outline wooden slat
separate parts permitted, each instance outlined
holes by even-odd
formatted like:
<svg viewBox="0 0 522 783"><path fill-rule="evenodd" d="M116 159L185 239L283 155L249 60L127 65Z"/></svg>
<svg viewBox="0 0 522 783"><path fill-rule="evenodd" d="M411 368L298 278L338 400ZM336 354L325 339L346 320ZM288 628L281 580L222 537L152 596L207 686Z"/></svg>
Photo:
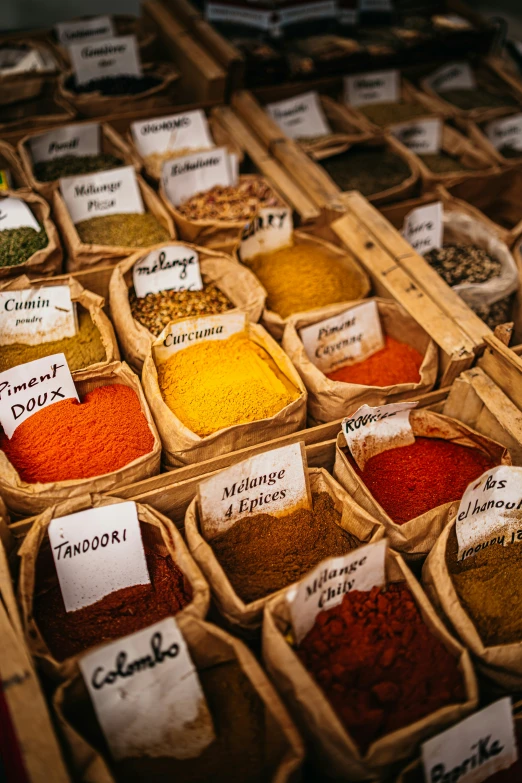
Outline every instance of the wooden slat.
<svg viewBox="0 0 522 783"><path fill-rule="evenodd" d="M522 359L493 335L489 335L485 337L486 349L478 364L503 391L519 410L522 410Z"/></svg>
<svg viewBox="0 0 522 783"><path fill-rule="evenodd" d="M286 139L286 134L281 130L277 124L267 113L257 101L251 92L246 90L242 90L234 93L231 102L232 106L235 111L249 126L253 128L265 146L270 150L272 144Z"/></svg>
<svg viewBox="0 0 522 783"><path fill-rule="evenodd" d="M341 191L335 183L321 166L316 163L291 139L285 139L272 144L272 154L282 165L286 171L291 172L297 183L308 193L310 197L319 208L330 208L342 210Z"/></svg>

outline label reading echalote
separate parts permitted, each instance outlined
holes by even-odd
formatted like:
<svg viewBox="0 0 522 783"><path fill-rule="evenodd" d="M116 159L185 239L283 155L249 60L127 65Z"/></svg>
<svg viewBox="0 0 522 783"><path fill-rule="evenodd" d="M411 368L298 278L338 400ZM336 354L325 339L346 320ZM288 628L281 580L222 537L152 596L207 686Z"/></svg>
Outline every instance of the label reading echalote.
<svg viewBox="0 0 522 783"><path fill-rule="evenodd" d="M40 227L31 210L23 200L12 197L0 198L0 231L25 227L29 227L39 232Z"/></svg>
<svg viewBox="0 0 522 783"><path fill-rule="evenodd" d="M153 346L153 352L156 362L162 363L175 353L200 342L229 339L233 334L246 330L246 313L239 311L207 316L188 318L169 325L160 336Z"/></svg>
<svg viewBox="0 0 522 783"><path fill-rule="evenodd" d="M210 148L214 146L205 114L201 109L188 112L131 123L131 132L138 151L144 157L154 153L177 150Z"/></svg>
<svg viewBox="0 0 522 783"><path fill-rule="evenodd" d="M52 520L47 531L66 611L71 612L93 604L111 593L124 588L150 583L136 505L131 501L112 505L89 509Z"/></svg>
<svg viewBox="0 0 522 783"><path fill-rule="evenodd" d="M71 300L70 290L68 286L51 286L0 292L0 345L22 344L33 345L73 337L76 333L77 327L75 307Z"/></svg>
<svg viewBox="0 0 522 783"><path fill-rule="evenodd" d="M11 438L18 426L29 417L40 410L62 400L71 398L78 400L78 395L64 354L60 353L20 365L0 373L0 423L7 437Z"/></svg>
<svg viewBox="0 0 522 783"><path fill-rule="evenodd" d="M81 19L74 21L55 24L55 31L59 42L63 45L68 46L72 44L115 37L116 33L112 20L109 16L98 16L85 19Z"/></svg>
<svg viewBox="0 0 522 783"><path fill-rule="evenodd" d="M468 63L453 63L436 70L427 80L430 87L436 92L442 93L454 89L475 89L476 83L472 69Z"/></svg>
<svg viewBox="0 0 522 783"><path fill-rule="evenodd" d="M412 444L415 440L409 418L411 410L417 406L418 402L406 402L372 407L365 405L361 406L355 413L343 420L342 425L342 430L345 436L347 445L354 459L361 470L369 459L377 454L387 450Z"/></svg>
<svg viewBox="0 0 522 783"><path fill-rule="evenodd" d="M405 146L413 152L417 154L437 154L440 150L442 138L442 124L441 120L435 118L433 119L420 120L393 125L390 129L393 135Z"/></svg>
<svg viewBox="0 0 522 783"><path fill-rule="evenodd" d="M195 249L181 244L174 244L152 251L134 264L133 271L133 282L137 298L142 298L151 293L156 293L167 290L182 291L194 291L203 289L203 284L200 272L199 261L199 256Z"/></svg>
<svg viewBox="0 0 522 783"><path fill-rule="evenodd" d="M383 103L393 103L399 101L400 97L400 73L396 70L387 70L389 71L373 72L344 77L345 99L346 103L355 106Z"/></svg>
<svg viewBox="0 0 522 783"><path fill-rule="evenodd" d="M346 594L354 590L369 591L374 587L385 585L385 562L387 543L385 539L377 543L364 546L343 556L325 560L287 591L286 598L289 607L291 621L296 641L298 645L311 629L318 614L340 604Z"/></svg>
<svg viewBox="0 0 522 783"><path fill-rule="evenodd" d="M125 213L144 213L144 207L134 168L129 166L86 175L69 177L60 179L60 189L71 219L75 224L87 219L98 216Z"/></svg>
<svg viewBox="0 0 522 783"><path fill-rule="evenodd" d="M245 261L261 253L272 252L280 248L289 246L292 242L293 228L292 212L287 208L267 207L259 210L258 214L244 228L239 249L240 258Z"/></svg>
<svg viewBox="0 0 522 783"><path fill-rule="evenodd" d="M504 697L422 744L422 757L425 779L431 783L482 783L501 770L509 768L517 761L518 757L511 701L510 697Z"/></svg>
<svg viewBox="0 0 522 783"><path fill-rule="evenodd" d="M485 126L485 134L489 140L496 149L500 149L507 147L522 152L522 112L505 118L492 121Z"/></svg>
<svg viewBox="0 0 522 783"><path fill-rule="evenodd" d="M226 148L222 147L181 157L164 163L162 173L162 180L166 195L173 205L177 206L185 202L197 193L202 193L217 185L226 186L236 185L238 181L237 157L230 154Z"/></svg>
<svg viewBox="0 0 522 783"><path fill-rule="evenodd" d="M315 138L330 134L331 130L328 124L322 108L318 92L309 92L292 98L267 105L266 110L269 115L290 138L297 139L305 137Z"/></svg>
<svg viewBox="0 0 522 783"><path fill-rule="evenodd" d="M311 362L323 373L331 372L338 368L357 361L361 361L384 347L384 340L377 306L375 302L367 302L356 307L346 310L340 314L300 329L299 334L307 355Z"/></svg>
<svg viewBox="0 0 522 783"><path fill-rule="evenodd" d="M77 83L81 85L95 79L125 75L142 77L142 69L135 35L126 36L118 36L93 42L76 43L69 46L69 52L73 69Z"/></svg>
<svg viewBox="0 0 522 783"><path fill-rule="evenodd" d="M416 252L423 255L432 249L442 247L443 239L443 207L441 201L436 203L415 209L406 215L403 226L402 234Z"/></svg>
<svg viewBox="0 0 522 783"><path fill-rule="evenodd" d="M100 125L96 123L90 123L83 125L68 125L62 128L58 128L31 138L29 144L33 162L47 161L67 155L82 156L97 155L100 151Z"/></svg>
<svg viewBox="0 0 522 783"><path fill-rule="evenodd" d="M212 719L197 674L184 638L172 616L133 634L119 639L82 656L79 665L99 722L114 759L145 757L189 759L200 755L215 738Z"/></svg>
<svg viewBox="0 0 522 783"><path fill-rule="evenodd" d="M218 473L198 485L198 499L201 530L205 538L209 540L229 529L239 520L261 513L268 513L277 517L290 513L300 508L308 509L312 507L305 452L303 443L296 443L259 454Z"/></svg>

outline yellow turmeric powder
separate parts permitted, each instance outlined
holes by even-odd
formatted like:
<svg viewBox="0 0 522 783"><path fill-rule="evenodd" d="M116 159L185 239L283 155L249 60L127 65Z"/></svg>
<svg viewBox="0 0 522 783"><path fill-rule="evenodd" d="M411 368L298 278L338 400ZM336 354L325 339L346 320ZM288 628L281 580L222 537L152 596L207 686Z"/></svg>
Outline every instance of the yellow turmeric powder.
<svg viewBox="0 0 522 783"><path fill-rule="evenodd" d="M202 437L227 427L271 417L299 397L299 391L281 371L267 352L247 336L247 332L239 332L224 340L201 342L174 354L157 368L159 384L164 401L181 422L191 431Z"/></svg>

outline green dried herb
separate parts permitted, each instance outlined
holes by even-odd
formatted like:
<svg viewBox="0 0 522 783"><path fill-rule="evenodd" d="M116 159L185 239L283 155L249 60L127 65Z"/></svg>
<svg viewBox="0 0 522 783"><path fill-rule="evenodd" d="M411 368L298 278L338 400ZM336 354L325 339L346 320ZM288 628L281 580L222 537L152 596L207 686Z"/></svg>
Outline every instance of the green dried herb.
<svg viewBox="0 0 522 783"><path fill-rule="evenodd" d="M7 267L16 266L25 263L33 254L47 246L48 242L48 238L44 229L37 231L31 227L22 227L0 231L0 267Z"/></svg>
<svg viewBox="0 0 522 783"><path fill-rule="evenodd" d="M95 244L99 245L133 247L140 248L149 246L166 241L170 238L167 230L163 228L152 213L123 213L94 217L76 224L76 229L81 241L86 244Z"/></svg>
<svg viewBox="0 0 522 783"><path fill-rule="evenodd" d="M378 147L354 145L348 151L321 161L324 168L342 191L358 190L365 196L371 196L398 185L410 176L411 171L407 163L400 157L385 147Z"/></svg>
<svg viewBox="0 0 522 783"><path fill-rule="evenodd" d="M435 173L447 173L464 170L470 170L470 167L465 165L462 161L442 151L438 152L440 153L418 155L429 169Z"/></svg>
<svg viewBox="0 0 522 783"><path fill-rule="evenodd" d="M429 114L429 110L418 103L414 102L397 101L399 102L387 102L375 104L370 104L357 107L367 118L377 125L383 127L396 123L403 122Z"/></svg>
<svg viewBox="0 0 522 783"><path fill-rule="evenodd" d="M444 100L463 110L470 110L478 108L492 108L517 105L516 101L509 95L498 92L490 92L487 88L478 87L473 89L467 89L457 88L443 91L439 93L440 97Z"/></svg>
<svg viewBox="0 0 522 783"><path fill-rule="evenodd" d="M62 177L69 176L86 174L101 171L108 170L122 165L122 161L114 155L108 154L101 154L97 155L86 155L82 156L66 155L55 158L51 160L43 161L34 164L33 169L35 178L39 181L44 182L54 181Z"/></svg>

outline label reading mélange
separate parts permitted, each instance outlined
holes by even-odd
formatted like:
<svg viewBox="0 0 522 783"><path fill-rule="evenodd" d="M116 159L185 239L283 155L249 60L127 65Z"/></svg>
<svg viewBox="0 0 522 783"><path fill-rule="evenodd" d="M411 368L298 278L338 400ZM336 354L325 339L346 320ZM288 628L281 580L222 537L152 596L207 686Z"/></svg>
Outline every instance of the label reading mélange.
<svg viewBox="0 0 522 783"><path fill-rule="evenodd" d="M286 247L292 244L293 226L292 214L289 209L273 207L267 207L259 210L258 215L246 224L242 234L239 250L239 255L242 260L247 260L261 253L272 252L282 247Z"/></svg>
<svg viewBox="0 0 522 783"><path fill-rule="evenodd" d="M70 290L68 286L50 286L44 287L0 292L0 345L9 345L19 343L34 345L72 337L77 333L76 308L71 300Z"/></svg>
<svg viewBox="0 0 522 783"><path fill-rule="evenodd" d="M376 302L367 302L356 307L346 310L340 314L300 329L299 334L307 355L311 362L324 374L351 363L361 361L384 347L384 340L377 306Z"/></svg>
<svg viewBox="0 0 522 783"><path fill-rule="evenodd" d="M18 426L33 414L46 407L62 400L71 398L78 400L76 389L64 354L60 353L19 365L0 373L0 423L7 437L11 438Z"/></svg>
<svg viewBox="0 0 522 783"><path fill-rule="evenodd" d="M453 63L438 69L431 75L427 81L428 85L435 91L441 93L445 91L456 89L475 89L476 83L472 69L468 63Z"/></svg>
<svg viewBox="0 0 522 783"><path fill-rule="evenodd" d="M496 149L500 149L504 147L509 147L515 150L522 151L522 112L508 117L490 122L485 127L485 134L489 140Z"/></svg>
<svg viewBox="0 0 522 783"><path fill-rule="evenodd" d="M32 212L25 202L20 199L12 197L0 198L0 231L25 227L29 227L38 232L40 231L40 226L37 221Z"/></svg>
<svg viewBox="0 0 522 783"><path fill-rule="evenodd" d="M402 234L416 252L423 255L432 249L442 247L443 237L443 207L441 201L436 203L414 209L406 215L403 226Z"/></svg>
<svg viewBox="0 0 522 783"><path fill-rule="evenodd" d="M170 617L86 654L80 658L79 665L101 727L114 758L159 757L186 759L198 756L215 738L213 723L198 676L185 641L174 618Z"/></svg>
<svg viewBox="0 0 522 783"><path fill-rule="evenodd" d="M109 506L89 509L51 520L48 530L48 535L66 612L75 611L98 601L107 595L123 588L150 583L136 504L130 501Z"/></svg>
<svg viewBox="0 0 522 783"><path fill-rule="evenodd" d="M331 131L323 111L318 92L309 92L289 99L269 104L265 107L268 114L289 137L295 139L306 137L319 137L329 135Z"/></svg>
<svg viewBox="0 0 522 783"><path fill-rule="evenodd" d="M398 70L386 70L388 71L373 72L344 77L345 102L353 106L359 106L371 104L386 103L393 103L399 101L400 97L400 76Z"/></svg>
<svg viewBox="0 0 522 783"><path fill-rule="evenodd" d="M200 272L199 255L194 249L182 244L173 244L152 251L134 264L133 271L133 282L137 298L142 298L151 293L156 293L167 290L182 291L195 291L203 289L203 283Z"/></svg>
<svg viewBox="0 0 522 783"><path fill-rule="evenodd" d="M142 69L135 35L126 36L117 36L90 43L75 43L69 46L69 52L73 69L77 83L81 85L95 79L125 75L142 77Z"/></svg>
<svg viewBox="0 0 522 783"><path fill-rule="evenodd" d="M206 116L201 109L188 112L131 123L131 132L138 151L144 157L154 153L159 153L171 150L210 148L214 146Z"/></svg>
<svg viewBox="0 0 522 783"><path fill-rule="evenodd" d="M113 23L110 16L97 16L86 19L82 19L75 21L55 24L55 29L56 35L59 41L62 45L68 46L75 43L115 37L116 33Z"/></svg>
<svg viewBox="0 0 522 783"><path fill-rule="evenodd" d="M144 213L144 207L134 168L131 165L92 174L62 178L59 181L62 195L72 220L75 224L87 219L101 215L107 215L125 213Z"/></svg>
<svg viewBox="0 0 522 783"><path fill-rule="evenodd" d="M200 483L197 490L201 529L204 537L209 540L231 528L238 520L262 513L268 513L279 518L298 509L312 509L312 504L304 445L301 441L294 444L264 452L235 465Z"/></svg>
<svg viewBox="0 0 522 783"><path fill-rule="evenodd" d="M364 546L343 556L325 560L296 584L289 588L286 594L286 600L289 606L291 621L296 641L298 645L311 629L318 614L340 604L345 594L354 590L369 591L376 586L385 585L385 562L387 541L383 540L377 543Z"/></svg>
<svg viewBox="0 0 522 783"><path fill-rule="evenodd" d="M35 163L54 159L62 156L71 155L78 156L97 155L100 151L100 123L89 123L84 125L69 125L41 134L30 139L29 144L32 158Z"/></svg>
<svg viewBox="0 0 522 783"><path fill-rule="evenodd" d="M417 406L418 402L406 402L372 407L365 405L361 406L355 413L343 420L342 429L346 439L347 445L354 459L361 470L369 459L377 454L387 450L412 444L416 441L409 421L410 411Z"/></svg>
<svg viewBox="0 0 522 783"><path fill-rule="evenodd" d="M518 758L511 701L510 697L504 697L422 744L422 756L425 778L430 783L451 783L482 783L496 773L513 765Z"/></svg>
<svg viewBox="0 0 522 783"><path fill-rule="evenodd" d="M155 361L160 364L169 358L175 353L200 342L228 339L234 334L245 330L247 321L245 312L239 311L207 316L189 318L168 325L153 345L153 353Z"/></svg>
<svg viewBox="0 0 522 783"><path fill-rule="evenodd" d="M437 154L440 150L442 138L442 123L440 119L435 118L433 119L420 120L393 125L390 129L393 135L405 146L413 152L417 154Z"/></svg>
<svg viewBox="0 0 522 783"><path fill-rule="evenodd" d="M224 186L236 185L238 181L238 175L237 156L230 154L226 148L221 147L177 158L173 161L166 161L163 166L162 173L163 185L167 196L173 205L177 206L185 202L197 193L202 193L217 185Z"/></svg>

